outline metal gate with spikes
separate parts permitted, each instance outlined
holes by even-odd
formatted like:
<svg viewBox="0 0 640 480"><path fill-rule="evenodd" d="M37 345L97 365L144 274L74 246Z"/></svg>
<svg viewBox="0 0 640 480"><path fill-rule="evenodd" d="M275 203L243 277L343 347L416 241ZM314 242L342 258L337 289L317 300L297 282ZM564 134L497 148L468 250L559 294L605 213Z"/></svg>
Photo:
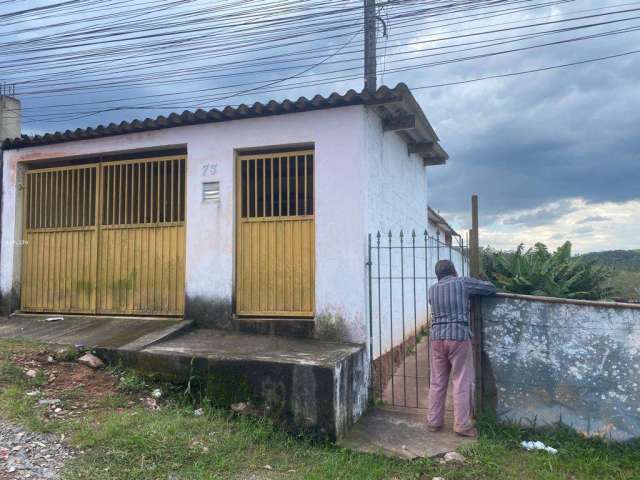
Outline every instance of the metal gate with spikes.
<svg viewBox="0 0 640 480"><path fill-rule="evenodd" d="M430 312L428 297L428 287L437 281L433 270L436 262L441 259L452 259L460 275L468 274L468 252L460 236L457 244L442 242L439 235L432 236L425 230L419 233L414 230L409 233L378 232L368 236L368 300L372 399L389 405L413 408L426 408L429 383L429 335Z"/></svg>

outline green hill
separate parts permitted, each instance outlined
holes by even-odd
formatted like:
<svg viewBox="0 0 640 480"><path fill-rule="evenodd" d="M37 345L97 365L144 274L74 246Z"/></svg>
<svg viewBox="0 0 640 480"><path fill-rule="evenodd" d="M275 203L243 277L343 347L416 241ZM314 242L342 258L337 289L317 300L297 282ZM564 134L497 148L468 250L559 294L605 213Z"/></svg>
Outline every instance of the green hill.
<svg viewBox="0 0 640 480"><path fill-rule="evenodd" d="M635 250L615 250L587 253L575 257L578 259L596 263L598 265L612 267L617 270L621 270L633 272L640 272L640 249Z"/></svg>
<svg viewBox="0 0 640 480"><path fill-rule="evenodd" d="M579 261L586 261L593 262L598 265L609 267L613 269L608 285L611 290L611 297L639 301L640 299L640 250L611 250L609 251L593 252L573 257Z"/></svg>

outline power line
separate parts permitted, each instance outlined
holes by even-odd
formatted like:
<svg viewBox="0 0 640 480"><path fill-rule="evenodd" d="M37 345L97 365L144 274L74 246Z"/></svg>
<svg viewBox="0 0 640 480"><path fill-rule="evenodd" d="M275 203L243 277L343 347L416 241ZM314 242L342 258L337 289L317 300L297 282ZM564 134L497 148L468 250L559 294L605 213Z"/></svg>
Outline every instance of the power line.
<svg viewBox="0 0 640 480"><path fill-rule="evenodd" d="M630 51L572 62L541 67L513 72L491 75L462 80L426 85L410 86L410 90L414 91L426 89L440 88L445 87L478 82L488 80L518 76L564 68L603 61L627 56L640 53L639 49ZM70 118L67 120L72 120L76 118L82 118L100 113L116 110L124 110L149 109L148 105L141 107L119 107L115 109L106 109L86 112L82 112L80 117ZM280 91L288 89L280 89L263 90L262 93L267 93ZM221 108L228 105L213 105L206 108ZM319 82L315 85L330 83L334 80L326 82ZM239 106L237 104L230 106Z"/></svg>
<svg viewBox="0 0 640 480"><path fill-rule="evenodd" d="M640 53L640 50L634 50L616 54L561 64L507 73L490 75L476 78L437 84L425 85L414 87L412 87L412 90L418 90L436 88L472 83L486 80L524 75L526 74L535 73L558 69L591 63L612 59Z"/></svg>
<svg viewBox="0 0 640 480"><path fill-rule="evenodd" d="M555 41L504 50L495 51L462 57L457 57L450 59L440 60L432 62L414 64L389 69L388 73L395 73L448 64L481 59L539 48L570 43L580 41L589 40L606 36L637 31L640 27L638 26L633 26L627 28ZM203 91L212 91L259 84L264 83L259 81L251 81L230 84L225 86L206 89ZM443 55L443 53L437 53L420 54L407 58L403 58L396 60L391 60L389 63L405 62ZM360 70L360 66L353 66L355 67L340 68L323 72L324 75ZM508 39L491 39L489 46L495 46L512 42ZM487 45L482 45L479 47L466 48L444 52L444 54L463 52L479 48L483 48ZM297 74L295 78L314 76L318 74ZM439 47L428 47L421 51L428 51L437 50ZM287 78L277 78L273 81L284 82ZM305 71L318 66L322 63L313 65ZM229 78L234 78L238 75L230 75ZM226 77L223 73L220 77ZM417 53L421 50L415 50ZM339 80L343 78L335 78Z"/></svg>
<svg viewBox="0 0 640 480"><path fill-rule="evenodd" d="M622 22L628 21L640 18L638 16L581 25L564 29L551 30L519 36L505 38L523 39L532 38L544 34L554 34L566 32L584 28L590 28ZM404 46L446 41L469 37L479 35L484 35L503 32L521 28L530 28L530 24L520 27L516 27L478 32L474 34L469 34L441 37L405 43ZM57 91L65 91L69 89L67 87L40 91L23 91L23 94L36 94L49 93ZM394 52L389 54L390 56L405 55L430 49L414 49L410 52ZM169 75L162 74L163 82L170 83L167 79L173 76L185 77L184 72ZM208 76L205 78L224 78L234 76L226 73L221 75ZM256 71L246 71L235 74L235 76L259 73ZM123 80L119 82L126 86L136 84L130 80ZM146 81L154 79L148 76L139 78L136 81ZM90 89L94 90L102 84L93 82ZM592 17L578 17L566 20L572 21ZM108 85L112 88L115 84L109 78ZM224 67L224 63L212 66L218 68ZM345 53L361 52L361 50L352 50ZM266 69L266 71L274 71L282 68ZM489 44L497 40L496 39L486 40ZM632 9L624 12L638 11L639 9ZM533 25L537 27L546 23L540 23ZM103 84L106 84L107 79L103 79ZM420 58L420 56L415 56L411 58ZM264 72L265 70L261 68L260 72ZM559 23L559 21L549 23ZM503 39L497 39L499 42Z"/></svg>
<svg viewBox="0 0 640 480"><path fill-rule="evenodd" d="M362 0L233 0L211 3L198 0L101 0L69 0L5 13L1 10L13 2L0 0L0 46L4 54L0 69L10 83L17 83L23 98L43 99L85 94L94 96L90 102L74 101L37 107L25 106L24 110L39 110L30 119L74 118L121 110L153 110L183 104L196 105L209 104L254 93L262 94L361 79L363 41L356 40L362 24ZM553 6L575 4L575 0L396 0L377 3L386 13L395 35L377 52L384 55L384 76L396 76L406 72L569 44L631 34L640 29L633 21L640 18L632 14L640 8L623 8L639 2L625 3L571 12L531 18L529 12ZM121 97L125 89L162 88L161 92ZM570 38L568 33L592 28L591 33ZM461 81L467 83L503 76L499 74ZM554 41L531 43L546 36L560 37ZM494 47L513 44L513 48L498 50ZM502 17L510 21L488 24ZM436 33L424 36L424 28ZM618 23L620 28L603 29ZM526 71L504 75L523 75Z"/></svg>

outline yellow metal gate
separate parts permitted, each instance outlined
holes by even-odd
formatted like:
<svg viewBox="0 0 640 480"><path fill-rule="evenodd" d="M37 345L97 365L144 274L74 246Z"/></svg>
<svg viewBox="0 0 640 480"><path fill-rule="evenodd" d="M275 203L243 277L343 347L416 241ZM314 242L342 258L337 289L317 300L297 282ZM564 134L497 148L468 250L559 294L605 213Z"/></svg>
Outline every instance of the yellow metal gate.
<svg viewBox="0 0 640 480"><path fill-rule="evenodd" d="M94 312L96 303L96 286L98 234L96 196L99 171L98 164L27 171L24 186L25 213L24 217L25 243L23 247L21 302L24 311Z"/></svg>
<svg viewBox="0 0 640 480"><path fill-rule="evenodd" d="M248 316L313 316L315 297L315 234L314 209L314 151L296 151L256 155L243 155L238 157L236 170L237 190L236 314Z"/></svg>
<svg viewBox="0 0 640 480"><path fill-rule="evenodd" d="M23 254L21 308L25 311L43 312L180 315L184 312L185 242L184 235L185 157L141 159L78 166L31 170L26 173L24 196L25 202L25 245Z"/></svg>

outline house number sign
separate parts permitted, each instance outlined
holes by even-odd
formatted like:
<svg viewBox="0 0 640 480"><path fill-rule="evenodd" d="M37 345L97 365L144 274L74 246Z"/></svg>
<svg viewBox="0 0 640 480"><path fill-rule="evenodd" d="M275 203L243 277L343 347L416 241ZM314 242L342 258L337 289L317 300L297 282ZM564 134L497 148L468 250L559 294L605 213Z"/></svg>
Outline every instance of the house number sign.
<svg viewBox="0 0 640 480"><path fill-rule="evenodd" d="M202 175L203 177L210 176L215 176L217 173L218 164L216 163L207 163L202 165Z"/></svg>

